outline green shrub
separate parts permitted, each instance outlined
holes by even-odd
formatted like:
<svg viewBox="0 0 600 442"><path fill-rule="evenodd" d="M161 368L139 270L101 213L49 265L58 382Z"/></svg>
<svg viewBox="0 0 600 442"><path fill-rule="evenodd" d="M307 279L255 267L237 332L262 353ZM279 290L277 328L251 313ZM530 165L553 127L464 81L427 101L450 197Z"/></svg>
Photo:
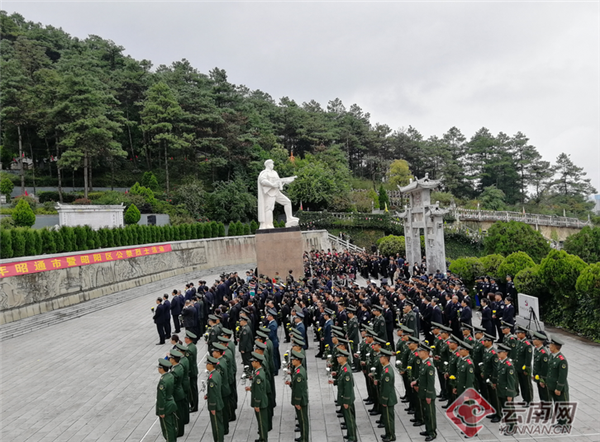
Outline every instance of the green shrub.
<svg viewBox="0 0 600 442"><path fill-rule="evenodd" d="M1 229L0 232L0 258L5 259L12 258L13 254L12 239L11 230Z"/></svg>
<svg viewBox="0 0 600 442"><path fill-rule="evenodd" d="M250 231L252 235L254 235L259 226L257 222L258 221L252 220L250 223Z"/></svg>
<svg viewBox="0 0 600 442"><path fill-rule="evenodd" d="M563 250L559 251L554 249L541 261L539 273L542 282L550 293L561 303L564 307L571 308L575 307L578 299L575 288L577 280L581 272L587 265L582 259L574 255L569 254Z"/></svg>
<svg viewBox="0 0 600 442"><path fill-rule="evenodd" d="M238 236L243 235L244 229L244 225L239 219L236 223L236 235Z"/></svg>
<svg viewBox="0 0 600 442"><path fill-rule="evenodd" d="M42 233L38 230L32 230L34 234L35 250L35 255L41 255L43 252L43 244L41 234Z"/></svg>
<svg viewBox="0 0 600 442"><path fill-rule="evenodd" d="M87 250L87 233L86 229L82 226L75 226L74 228L74 232L76 240L76 251L82 251Z"/></svg>
<svg viewBox="0 0 600 442"><path fill-rule="evenodd" d="M204 237L204 224L202 223L197 223L195 224L196 234L196 238L199 239L203 239Z"/></svg>
<svg viewBox="0 0 600 442"><path fill-rule="evenodd" d="M114 234L113 229L107 228L105 233L106 237L106 248L110 248L115 247Z"/></svg>
<svg viewBox="0 0 600 442"><path fill-rule="evenodd" d="M92 250L100 247L99 241L98 240L98 236L97 232L93 230L90 226L86 225L85 224L84 229L86 233L86 250Z"/></svg>
<svg viewBox="0 0 600 442"><path fill-rule="evenodd" d="M26 200L20 199L17 204L13 211L12 216L14 222L16 226L25 227L32 227L35 223L36 217L31 207Z"/></svg>
<svg viewBox="0 0 600 442"><path fill-rule="evenodd" d="M23 234L25 241L25 247L24 256L33 256L37 254L36 241L35 234L34 230L30 228L23 229Z"/></svg>
<svg viewBox="0 0 600 442"><path fill-rule="evenodd" d="M548 297L548 292L544 288L539 272L540 266L535 264L530 267L524 268L515 274L513 280L517 292L522 293L540 298L542 300L546 300Z"/></svg>
<svg viewBox="0 0 600 442"><path fill-rule="evenodd" d="M184 231L184 236L186 240L194 239L192 238L191 229L191 224L185 224L183 225Z"/></svg>
<svg viewBox="0 0 600 442"><path fill-rule="evenodd" d="M505 281L507 276L512 276L513 280L517 274L522 270L530 267L534 267L535 265L534 261L524 252L516 252L507 256L502 262L498 268L497 274L498 280Z"/></svg>
<svg viewBox="0 0 600 442"><path fill-rule="evenodd" d="M31 196L27 195L20 195L16 197L10 202L10 207L15 208L16 208L20 201L24 201L30 206L31 210L35 212L36 207L36 203L35 199Z"/></svg>
<svg viewBox="0 0 600 442"><path fill-rule="evenodd" d="M12 182L9 177L4 177L0 182L0 194L6 196L6 200L7 202L10 200L11 194L14 188L14 184Z"/></svg>
<svg viewBox="0 0 600 442"><path fill-rule="evenodd" d="M56 253L61 253L65 252L65 245L62 232L59 230L52 230L51 233L52 237L53 237L56 249Z"/></svg>
<svg viewBox="0 0 600 442"><path fill-rule="evenodd" d="M501 221L497 221L490 227L484 240L485 254L500 254L505 256L518 251L525 251L537 264L550 252L550 247L547 240L537 231L527 224L521 222L513 221L505 222Z"/></svg>
<svg viewBox="0 0 600 442"><path fill-rule="evenodd" d="M155 192L158 192L160 189L158 181L155 175L150 171L148 171L144 173L144 174L141 181L141 185L150 189Z"/></svg>
<svg viewBox="0 0 600 442"><path fill-rule="evenodd" d="M493 255L488 255L480 258L481 261L484 267L484 273L489 276L495 279L498 279L498 269L504 260L505 259L502 255L496 254L491 254Z"/></svg>
<svg viewBox="0 0 600 442"><path fill-rule="evenodd" d="M107 243L106 228L100 228L97 232L97 236L100 248L107 248Z"/></svg>
<svg viewBox="0 0 600 442"><path fill-rule="evenodd" d="M211 221L210 224L211 238L215 238L218 237L219 232L219 228L218 224L214 221Z"/></svg>
<svg viewBox="0 0 600 442"><path fill-rule="evenodd" d="M568 236L564 243L564 249L567 253L579 256L583 260L588 263L593 263L600 262L600 226L593 227L585 226L582 230L575 234Z"/></svg>
<svg viewBox="0 0 600 442"><path fill-rule="evenodd" d="M243 235L250 235L251 233L251 225L247 223L243 225L244 229Z"/></svg>
<svg viewBox="0 0 600 442"><path fill-rule="evenodd" d="M221 222L219 223L218 224L218 237L224 237L225 235L225 227L223 223Z"/></svg>
<svg viewBox="0 0 600 442"><path fill-rule="evenodd" d="M122 242L122 232L121 228L114 228L113 231L113 240L115 244L115 247L119 247L123 245Z"/></svg>
<svg viewBox="0 0 600 442"><path fill-rule="evenodd" d="M388 235L388 236L382 238L377 241L377 245L381 255L389 257L390 256L395 256L398 252L401 256L405 256L405 237L401 236Z"/></svg>
<svg viewBox="0 0 600 442"><path fill-rule="evenodd" d="M11 230L12 247L13 251L13 257L20 257L25 256L26 238L25 240L24 229L20 228L16 228Z"/></svg>
<svg viewBox="0 0 600 442"><path fill-rule="evenodd" d="M11 216L6 216L1 218L0 223L0 228L3 229L11 229L15 227L15 225L14 221Z"/></svg>
<svg viewBox="0 0 600 442"><path fill-rule="evenodd" d="M131 204L127 209L124 214L124 220L125 224L129 225L133 224L137 224L141 218L141 214L139 210L135 204Z"/></svg>
<svg viewBox="0 0 600 442"><path fill-rule="evenodd" d="M233 221L231 221L228 226L227 235L230 236L236 236L237 234L237 224Z"/></svg>
<svg viewBox="0 0 600 442"><path fill-rule="evenodd" d="M596 307L600 309L600 263L595 263L589 265L581 271L576 283L576 289L578 293L588 295ZM600 323L598 325L600 328Z"/></svg>
<svg viewBox="0 0 600 442"><path fill-rule="evenodd" d="M468 257L466 258L459 258L453 261L449 268L450 271L460 277L467 288L473 287L476 278L484 273L484 268L483 264L479 258Z"/></svg>

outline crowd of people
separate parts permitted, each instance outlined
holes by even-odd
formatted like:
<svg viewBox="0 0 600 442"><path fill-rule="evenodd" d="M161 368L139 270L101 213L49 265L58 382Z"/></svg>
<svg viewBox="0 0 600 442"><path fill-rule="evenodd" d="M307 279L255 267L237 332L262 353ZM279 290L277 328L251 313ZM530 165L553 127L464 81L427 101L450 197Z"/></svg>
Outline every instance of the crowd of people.
<svg viewBox="0 0 600 442"><path fill-rule="evenodd" d="M376 254L329 251L312 251L304 254L305 272L299 279L290 271L284 280L277 275L272 278L249 270L243 279L236 273L224 274L209 287L205 281L187 284L183 292L176 290L158 299L154 314L161 345L170 334L172 318L176 334L184 327L186 344L177 343L177 335L171 336L175 347L158 366L162 374L157 405L164 437L170 442L183 434L190 413L198 410L197 340L204 337L208 348L207 359L206 399L214 441L223 441L229 430L229 422L235 420L238 405L236 351L240 351L243 373L258 425L258 442L267 441L277 397L275 379L281 368L292 391L292 404L296 411L298 442L309 441L307 349L314 344L315 356L326 360L329 382L337 387L338 416L342 419L347 441L356 441L355 374L362 373L368 395L369 414L378 417L376 424L386 432L381 436L384 442L396 440L394 406L402 400L414 426L425 426L421 433L428 442L437 437L435 400L447 401L446 407L475 390L493 405L492 422L501 422L504 412L512 407L518 395L527 406L534 401L533 382L537 387L540 402L568 403L567 362L560 350L563 343L556 337L549 337L539 330L527 330L515 324L515 313L512 298L514 287L508 278L503 292L493 279L484 277L477 279L474 299L460 279L451 273L429 272L420 265L406 273L407 262L401 257L383 257ZM171 391L178 391L178 372L188 372L188 382L179 381L190 403L184 404L181 393L173 395L169 414L158 406L165 396L161 385L172 383ZM405 396L396 398L395 371L401 378ZM283 328L282 339L291 346L281 357L278 328ZM481 323L475 326L473 310L480 307ZM514 430L513 424L503 422L501 428L508 435ZM357 274L368 280L359 285ZM563 418L558 424L566 427L569 423ZM172 373L173 382L164 381Z"/></svg>

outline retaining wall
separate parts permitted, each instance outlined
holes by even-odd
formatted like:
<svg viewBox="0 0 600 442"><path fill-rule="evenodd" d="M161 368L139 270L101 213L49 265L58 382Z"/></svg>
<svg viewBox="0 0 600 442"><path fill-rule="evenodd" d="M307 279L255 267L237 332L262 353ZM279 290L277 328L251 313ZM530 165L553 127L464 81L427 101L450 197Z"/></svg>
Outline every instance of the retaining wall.
<svg viewBox="0 0 600 442"><path fill-rule="evenodd" d="M181 274L228 265L256 264L255 237L245 236L171 242L172 251L164 253L75 267L58 269L10 277L0 278L0 325L131 288ZM303 232L304 250L330 248L327 230ZM93 253L93 251L78 252L3 260L0 263L16 262ZM121 248L102 249L103 253ZM157 246L161 244L150 244L142 247Z"/></svg>

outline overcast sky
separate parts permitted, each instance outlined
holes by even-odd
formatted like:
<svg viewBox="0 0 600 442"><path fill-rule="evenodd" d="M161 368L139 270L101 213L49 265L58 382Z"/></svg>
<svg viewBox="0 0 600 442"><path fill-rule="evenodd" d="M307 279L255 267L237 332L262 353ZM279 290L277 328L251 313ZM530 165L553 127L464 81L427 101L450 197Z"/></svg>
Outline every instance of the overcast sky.
<svg viewBox="0 0 600 442"><path fill-rule="evenodd" d="M527 3L511 2L414 2L362 3L218 2L25 2L2 1L1 9L22 14L26 19L61 28L79 39L94 34L125 47L125 52L135 58L152 60L155 67L185 58L204 74L216 66L226 70L231 82L267 92L277 100L285 95L300 103L314 99L324 106L338 96L348 108L354 102L371 115L371 123L385 123L395 130L412 125L425 136L441 135L455 125L469 138L484 125L494 134L524 132L546 160L554 161L561 152L567 152L576 164L583 167L600 193L600 7L598 2Z"/></svg>

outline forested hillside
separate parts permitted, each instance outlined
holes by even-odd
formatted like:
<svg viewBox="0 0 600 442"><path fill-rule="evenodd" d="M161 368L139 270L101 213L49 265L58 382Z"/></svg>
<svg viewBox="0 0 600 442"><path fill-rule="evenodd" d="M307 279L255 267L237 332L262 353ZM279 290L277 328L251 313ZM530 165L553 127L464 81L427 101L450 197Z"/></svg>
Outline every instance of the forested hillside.
<svg viewBox="0 0 600 442"><path fill-rule="evenodd" d="M522 210L586 217L591 206L584 197L595 191L583 171L564 152L553 162L545 161L524 133L492 133L484 127L473 134L464 134L454 126L445 133L426 138L407 121L394 121L394 127L371 121L370 115L357 104L345 104L334 96L326 105L315 102L296 103L292 97L275 98L262 91L230 83L224 70L216 68L207 73L199 72L185 59L168 66L153 66L151 60L136 60L124 54L125 48L103 36L90 36L83 41L47 24L31 23L18 14L1 13L1 156L3 169L19 166L19 158L32 158L35 169L23 172L23 182L57 186L86 185L86 192L96 186L131 186L150 170L157 176L160 188L155 197L168 202L183 184L191 192L207 193L193 216L204 215L221 221L252 219L255 204L256 180L265 159L273 158L280 175L299 175L287 192L297 208L302 201L304 209L340 211L369 209L376 192L360 192L355 189L378 189L382 183L390 190L397 184L406 184L411 176L441 178L444 192L437 197L474 208L479 202L483 208ZM241 201L233 211L225 203L234 199ZM12 175L17 187L22 183L18 174Z"/></svg>

